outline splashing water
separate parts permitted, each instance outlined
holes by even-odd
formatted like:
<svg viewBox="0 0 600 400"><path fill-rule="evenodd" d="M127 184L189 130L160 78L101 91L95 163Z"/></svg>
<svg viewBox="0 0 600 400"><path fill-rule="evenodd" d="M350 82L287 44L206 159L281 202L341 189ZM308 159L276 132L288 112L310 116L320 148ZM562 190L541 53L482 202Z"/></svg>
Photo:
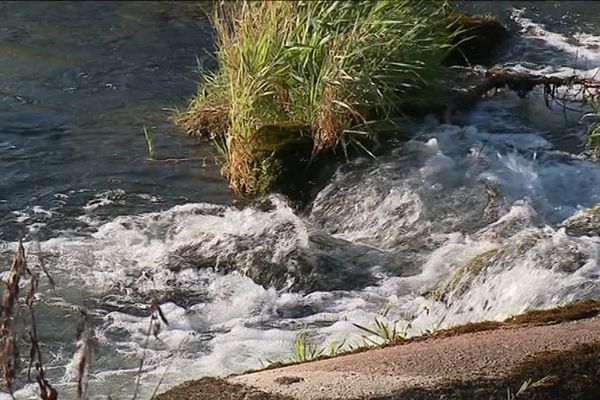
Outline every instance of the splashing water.
<svg viewBox="0 0 600 400"><path fill-rule="evenodd" d="M500 320L528 309L550 307L600 296L600 218L594 206L600 203L600 165L564 151L555 134L538 128L525 114L512 112L528 104L507 96L482 103L465 117L464 127L426 122L412 140L376 160L360 159L341 167L305 212L297 212L283 197L271 196L265 205L240 209L222 204L188 203L153 212L127 212L115 217L105 211L136 201L160 205L161 197L115 189L89 194L70 224L55 225L63 217L59 211L33 206L17 210L11 218L27 227L28 238L40 237L44 261L57 284L55 293L42 285L38 308L40 337L51 381L67 396L76 389L78 359L74 336L77 310L86 308L97 339L96 356L92 364L88 391L91 398L125 398L132 395L141 356L144 360L140 396L147 399L161 379L170 386L190 378L239 372L293 356L291 345L299 330L310 329L323 347L332 342L363 343L355 324L369 325L375 315L390 307L390 318L412 323L409 335L479 320ZM521 16L526 51L535 52L540 46L560 58L570 51L570 41ZM156 298L169 323L149 336L149 299ZM577 46L586 58L585 68L599 67L591 45ZM0 242L0 265L7 265L14 242ZM16 396L20 398L35 398L35 386L25 384ZM55 195L62 204L83 193L66 191ZM583 35L579 41L593 44L595 39ZM553 111L534 110L552 118ZM52 235L39 235L50 228Z"/></svg>
<svg viewBox="0 0 600 400"><path fill-rule="evenodd" d="M150 391L166 369L169 384L207 374L224 374L259 367L262 362L291 357L290 343L299 329L313 328L322 344L349 338L360 344L360 338L352 323L368 325L374 314L391 305L394 315L412 323L410 334L471 321L501 319L528 309L553 306L600 295L599 236L570 234L557 223L577 210L600 202L600 165L547 150L507 150L502 142L488 144L484 152L476 152L488 136L474 128L443 125L424 133L386 156L373 161L360 160L341 169L315 200L307 215L297 215L283 199L273 195L270 209L236 208L202 203L177 206L163 212L120 217L99 226L93 233L66 235L41 242L46 261L59 286L45 301L53 315L45 315L42 326L54 318L65 318L81 305L87 308L93 317L100 348L92 373L91 388L108 379L115 385L135 378L137 359L145 353L144 389ZM155 295L171 325L163 327L156 337L147 338L148 312L146 304ZM55 342L56 359L50 361L59 377L65 348ZM62 377L64 383L73 382L73 360ZM535 135L527 134L532 144L543 140Z"/></svg>

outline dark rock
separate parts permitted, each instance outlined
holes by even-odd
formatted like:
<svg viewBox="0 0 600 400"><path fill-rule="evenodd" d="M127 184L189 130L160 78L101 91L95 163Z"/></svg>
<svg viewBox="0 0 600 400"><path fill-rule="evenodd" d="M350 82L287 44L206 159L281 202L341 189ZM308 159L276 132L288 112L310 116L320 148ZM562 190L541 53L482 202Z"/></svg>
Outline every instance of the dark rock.
<svg viewBox="0 0 600 400"><path fill-rule="evenodd" d="M253 144L253 158L260 161L261 165L256 166L260 171L260 185L259 192L263 193L276 191L295 199L301 196L309 178L312 161L313 140L309 126L293 123L280 123L262 126L256 133Z"/></svg>
<svg viewBox="0 0 600 400"><path fill-rule="evenodd" d="M304 381L304 378L291 376L283 376L276 379L275 382L282 385L289 385L303 381Z"/></svg>
<svg viewBox="0 0 600 400"><path fill-rule="evenodd" d="M229 235L224 238L217 238L211 234L200 234L193 243L189 243L175 250L167 262L170 269L175 271L187 268L209 268L224 273L239 272L247 276L260 286L304 292L358 289L375 283L376 279L371 275L371 266L384 258L384 254L367 246L359 245L335 238L320 232L307 232L307 243L303 243L297 236L301 235L291 223L283 223L255 235Z"/></svg>
<svg viewBox="0 0 600 400"><path fill-rule="evenodd" d="M500 45L511 36L508 31L494 16L478 15L471 15L457 11L452 17L454 18L454 28L460 31L454 39L453 43L455 46L445 60L446 65L460 65L489 64Z"/></svg>

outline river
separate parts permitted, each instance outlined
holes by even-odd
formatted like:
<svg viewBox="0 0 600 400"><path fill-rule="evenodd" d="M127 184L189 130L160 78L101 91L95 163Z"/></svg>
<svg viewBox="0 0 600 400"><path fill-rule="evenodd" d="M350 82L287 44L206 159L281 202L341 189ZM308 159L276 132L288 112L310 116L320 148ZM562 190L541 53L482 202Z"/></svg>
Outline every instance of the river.
<svg viewBox="0 0 600 400"><path fill-rule="evenodd" d="M342 166L306 210L298 211L276 194L259 207L235 208L208 145L181 134L169 119L173 107L184 107L199 81L195 58L209 62L213 44L207 20L193 3L126 2L34 3L6 2L0 4L0 208L0 270L4 277L18 238L23 238L32 266L42 258L57 287L53 292L42 278L37 307L40 340L49 379L67 398L75 389L77 377L75 334L80 310L87 310L97 341L90 373L90 399L130 399L142 356L141 397L147 399L162 378L162 390L190 378L239 372L293 356L292 342L301 330L310 331L316 344L326 347L331 343L362 344L361 332L353 324L371 325L374 317L389 309L387 319L414 334L467 322L503 318L534 308L551 307L600 296L600 238L565 232L558 224L585 208L600 203L600 165L577 155L583 150L585 126L580 123L581 112L546 107L537 90L524 100L510 93L482 101L473 111L460 115L456 125L445 125L431 117L424 118L411 141L376 159L359 159ZM594 2L478 2L464 7L499 13L518 33L498 55L498 61L535 63L551 69L592 75L600 70L600 6ZM156 297L168 321L155 336L147 334L150 297ZM149 163L144 126L152 137L157 157L198 159L173 164ZM35 398L36 385L20 382L17 398Z"/></svg>

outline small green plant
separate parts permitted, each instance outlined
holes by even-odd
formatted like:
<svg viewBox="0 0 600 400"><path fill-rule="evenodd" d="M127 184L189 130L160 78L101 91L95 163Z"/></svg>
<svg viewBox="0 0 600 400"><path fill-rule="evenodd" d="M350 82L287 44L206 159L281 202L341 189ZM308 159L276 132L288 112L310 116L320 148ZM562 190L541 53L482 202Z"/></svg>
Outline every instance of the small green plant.
<svg viewBox="0 0 600 400"><path fill-rule="evenodd" d="M329 350L329 356L334 357L338 355L342 350L346 344L346 339L345 339L340 343L335 342L337 341L333 341L330 343Z"/></svg>
<svg viewBox="0 0 600 400"><path fill-rule="evenodd" d="M588 144L596 157L600 157L600 105L598 105L595 112L588 113L584 115L584 118L593 118L594 120L589 128L588 132L587 137Z"/></svg>
<svg viewBox="0 0 600 400"><path fill-rule="evenodd" d="M152 137L150 136L146 127L147 126L143 126L143 131L145 138L147 146L148 154L148 159L150 160L154 160L154 145Z"/></svg>
<svg viewBox="0 0 600 400"><path fill-rule="evenodd" d="M260 363L267 367L280 366L288 364L292 364L310 361L322 356L327 357L334 357L348 350L355 350L354 346L347 344L347 340L344 339L340 342L334 341L330 342L328 346L319 347L315 342L316 340L316 333L306 329L302 329L297 335L292 343L292 347L294 354L293 358L286 360L282 360L276 361L267 359L266 362L262 362Z"/></svg>
<svg viewBox="0 0 600 400"><path fill-rule="evenodd" d="M546 386L550 385L557 377L550 375L544 377L537 381L533 382L529 379L523 383L516 393L513 394L509 388L507 388L507 400L514 400L529 390L534 388Z"/></svg>
<svg viewBox="0 0 600 400"><path fill-rule="evenodd" d="M314 332L307 330L303 330L298 333L296 338L293 343L294 353L294 362L304 362L309 361L318 357L323 354L323 349L319 349L319 347L314 343L315 339L315 335Z"/></svg>
<svg viewBox="0 0 600 400"><path fill-rule="evenodd" d="M412 328L412 323L408 323L402 328L398 327L401 320L397 319L390 323L389 323L384 320L387 316L391 308L387 308L381 316L382 317L376 316L374 317L372 326L366 326L354 323L352 324L356 327L372 336L376 336L377 340L372 339L367 336L363 336L364 341L368 344L375 345L385 345L403 343L407 338L409 330Z"/></svg>

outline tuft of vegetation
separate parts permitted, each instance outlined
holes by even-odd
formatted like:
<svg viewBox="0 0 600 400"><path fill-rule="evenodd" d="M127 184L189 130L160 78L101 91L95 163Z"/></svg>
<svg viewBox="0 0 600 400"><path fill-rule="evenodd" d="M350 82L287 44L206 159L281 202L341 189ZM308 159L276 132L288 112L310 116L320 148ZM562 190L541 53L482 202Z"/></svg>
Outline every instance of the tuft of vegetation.
<svg viewBox="0 0 600 400"><path fill-rule="evenodd" d="M316 342L316 333L310 330L304 329L297 334L296 338L293 342L294 358L290 361L293 363L300 363L315 360L324 357L333 357L338 355L343 349L346 344L346 339L339 343L335 341L331 342L329 346L319 347Z"/></svg>
<svg viewBox="0 0 600 400"><path fill-rule="evenodd" d="M507 400L514 400L520 397L525 394L528 390L540 387L550 386L555 379L556 381L556 376L548 375L534 382L530 379L525 380L518 390L514 394L508 387L507 392Z"/></svg>
<svg viewBox="0 0 600 400"><path fill-rule="evenodd" d="M176 115L176 122L191 134L203 135L213 141L223 161L223 174L229 179L232 192L240 194L252 194L265 191L272 186L281 167L276 160L281 147L309 141L313 150L308 159L340 147L346 150L350 144L367 151L364 141L371 136L373 124L398 114L404 105L423 100L424 93L431 93L431 85L455 35L447 0L391 0L329 1L304 1L223 2L216 5L212 18L217 46L216 56L217 68L215 72L203 74L199 92L186 110ZM274 137L264 132L278 130Z"/></svg>
<svg viewBox="0 0 600 400"><path fill-rule="evenodd" d="M296 338L293 343L294 353L294 362L304 362L309 361L318 357L323 353L323 350L320 350L318 346L314 343L314 334L310 331L304 330L299 332Z"/></svg>
<svg viewBox="0 0 600 400"><path fill-rule="evenodd" d="M371 326L366 326L354 323L353 325L369 335L375 337L375 339L365 335L362 337L366 345L385 346L387 345L400 344L407 340L409 331L412 327L411 323L406 324L404 328L399 328L399 320L395 320L390 323L386 322L385 319L388 313L389 309L384 312L381 318L377 316L374 317L373 322Z"/></svg>
<svg viewBox="0 0 600 400"><path fill-rule="evenodd" d="M586 114L586 117L590 117L594 118L594 121L590 127L588 131L587 138L588 144L593 153L595 157L600 157L600 105L598 105L595 112Z"/></svg>

